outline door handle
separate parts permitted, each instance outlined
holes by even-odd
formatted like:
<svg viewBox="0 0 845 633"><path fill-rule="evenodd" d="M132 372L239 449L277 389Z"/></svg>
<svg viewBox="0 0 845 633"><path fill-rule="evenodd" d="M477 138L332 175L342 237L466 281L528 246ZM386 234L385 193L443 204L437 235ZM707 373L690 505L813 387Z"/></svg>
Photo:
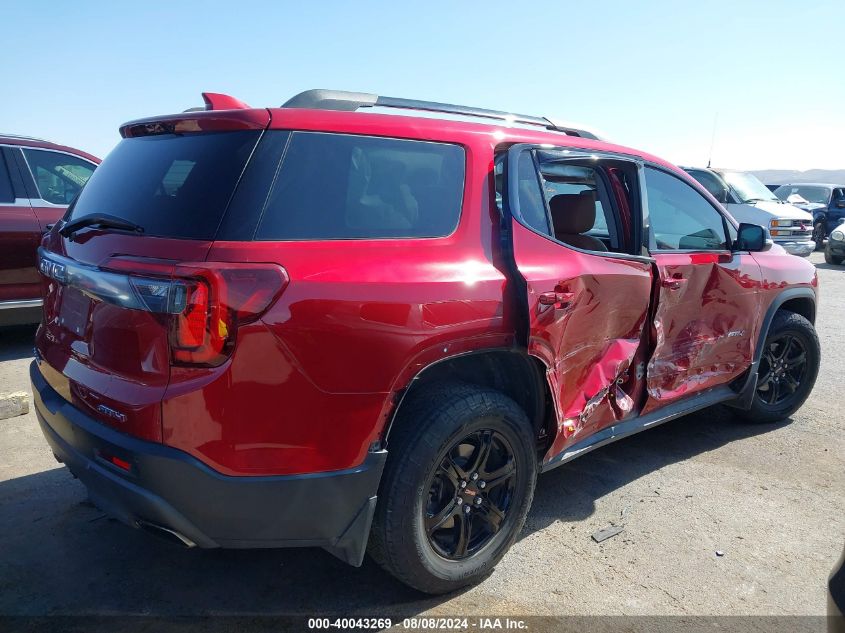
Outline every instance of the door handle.
<svg viewBox="0 0 845 633"><path fill-rule="evenodd" d="M541 306L553 306L557 309L564 309L569 307L574 299L574 293L568 292L545 292L540 294L538 299Z"/></svg>
<svg viewBox="0 0 845 633"><path fill-rule="evenodd" d="M682 277L669 277L671 278L666 278L661 281L661 285L665 288L672 290L676 290L681 288L685 284L687 280Z"/></svg>

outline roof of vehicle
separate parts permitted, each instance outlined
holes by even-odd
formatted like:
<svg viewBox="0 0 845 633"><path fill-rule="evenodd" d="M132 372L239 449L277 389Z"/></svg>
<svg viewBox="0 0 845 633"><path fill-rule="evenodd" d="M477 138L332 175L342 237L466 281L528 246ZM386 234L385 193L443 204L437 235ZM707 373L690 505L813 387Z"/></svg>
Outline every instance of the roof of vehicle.
<svg viewBox="0 0 845 633"><path fill-rule="evenodd" d="M102 161L98 157L78 149L68 146L62 145L38 138L21 135L0 133L0 144L22 146L36 148L48 149L61 151L75 155L98 164Z"/></svg>
<svg viewBox="0 0 845 633"><path fill-rule="evenodd" d="M216 93L203 93L206 108L192 108L180 113L143 118L124 123L120 128L121 136L128 137L160 133L164 131L189 132L241 129L295 129L309 131L327 131L457 142L475 136L491 137L497 145L529 143L623 154L660 165L695 181L678 170L677 166L647 153L599 139L597 135L581 127L563 124L547 117L514 114L479 108L397 98L390 98L364 93L313 90L301 93L277 108L253 108L232 96ZM388 108L390 113L359 111L373 108ZM432 117L431 113L452 117Z"/></svg>

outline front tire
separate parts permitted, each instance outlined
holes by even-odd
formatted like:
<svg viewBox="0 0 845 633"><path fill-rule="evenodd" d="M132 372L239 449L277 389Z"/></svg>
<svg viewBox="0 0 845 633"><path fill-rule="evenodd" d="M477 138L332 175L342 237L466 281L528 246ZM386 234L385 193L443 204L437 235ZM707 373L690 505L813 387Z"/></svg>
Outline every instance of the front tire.
<svg viewBox="0 0 845 633"><path fill-rule="evenodd" d="M801 407L811 392L817 377L821 355L818 336L812 324L799 314L782 310L775 314L765 341L758 371L758 380L752 406L743 416L752 422L771 423L788 417Z"/></svg>
<svg viewBox="0 0 845 633"><path fill-rule="evenodd" d="M526 518L533 496L537 472L535 444L531 425L522 409L511 399L498 391L466 385L452 385L413 393L403 405L389 441L389 456L382 482L369 545L370 555L384 568L402 582L425 593L442 594L479 582L489 575L517 538Z"/></svg>
<svg viewBox="0 0 845 633"><path fill-rule="evenodd" d="M816 245L815 249L816 251L824 249L824 244L826 232L825 222L818 222L814 224L813 239Z"/></svg>
<svg viewBox="0 0 845 633"><path fill-rule="evenodd" d="M843 257L833 255L830 249L829 243L825 250L825 259L826 263L834 265L841 265L843 261Z"/></svg>

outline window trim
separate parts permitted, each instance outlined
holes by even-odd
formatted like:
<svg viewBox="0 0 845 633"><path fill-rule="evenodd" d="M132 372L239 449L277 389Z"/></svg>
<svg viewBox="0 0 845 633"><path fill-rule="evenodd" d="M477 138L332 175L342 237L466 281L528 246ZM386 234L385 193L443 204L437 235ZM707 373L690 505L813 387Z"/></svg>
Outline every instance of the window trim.
<svg viewBox="0 0 845 633"><path fill-rule="evenodd" d="M524 222L519 207L518 195L512 201L510 193L514 188L518 191L518 170L510 169L510 165L514 163L514 158L518 159L520 153L524 151L544 150L548 151L561 150L569 151L574 153L573 158L590 158L607 159L630 163L637 168L638 173L642 173L641 165L642 161L634 156L618 153L603 151L587 151L582 148L530 143L519 143L500 150L496 149L496 159L500 154L505 162L503 201L503 211L505 222L508 218L531 232L561 247L584 254L599 257L649 263L655 263L655 259L650 255L637 255L629 253L623 253L586 250L559 241L549 234L539 232ZM617 215L616 203L615 198L612 203L613 207L614 222L619 222ZM539 179L540 174L535 161L535 170Z"/></svg>
<svg viewBox="0 0 845 633"><path fill-rule="evenodd" d="M657 249L656 240L651 224L650 215L648 224L642 227L647 230L643 233L649 253L653 256L658 253L725 253L746 252L750 251L733 251L733 241L727 228L728 224L734 225L730 221L724 210L712 204L708 197L702 194L699 188L707 190L690 175L686 174L696 185L691 184L677 174L663 166L650 161L645 161L643 167L642 174L641 195L644 212L648 210L649 205L647 189L646 170L650 168L673 177L690 187L700 195L721 218L725 238L726 248L712 249ZM737 230L738 226L733 226Z"/></svg>
<svg viewBox="0 0 845 633"><path fill-rule="evenodd" d="M418 240L442 240L451 238L460 230L464 217L464 205L467 198L468 170L470 148L465 144L453 141L429 140L388 135L368 134L292 128L278 129L274 128L265 132L282 132L288 135L274 171L274 175L256 222L255 228L249 241L261 243L282 242L292 243L311 242L349 242L372 241L384 242ZM452 231L446 235L436 236L372 237L310 238L260 239L258 233L275 189L276 183L289 150L293 137L297 134L343 136L404 141L432 145L446 145L459 148L463 155L463 176L461 181L458 214ZM244 169L250 165L248 161Z"/></svg>
<svg viewBox="0 0 845 633"><path fill-rule="evenodd" d="M39 206L46 206L58 208L67 208L71 203L61 204L52 202L43 197L43 195L38 185L38 180L34 173L24 150L32 150L56 153L66 155L93 166L92 173L97 169L98 165L87 159L67 151L45 148L19 145L17 146L20 150L19 155L27 169L30 179L35 191L38 195L37 201Z"/></svg>

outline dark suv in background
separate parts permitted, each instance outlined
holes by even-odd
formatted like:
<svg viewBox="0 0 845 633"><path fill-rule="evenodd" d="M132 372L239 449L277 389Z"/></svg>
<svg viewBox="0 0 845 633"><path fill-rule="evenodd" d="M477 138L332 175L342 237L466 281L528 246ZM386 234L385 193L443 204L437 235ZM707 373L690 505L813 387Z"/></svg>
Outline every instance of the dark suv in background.
<svg viewBox="0 0 845 633"><path fill-rule="evenodd" d="M845 218L845 185L826 183L796 183L780 185L774 192L778 198L807 211L813 215L814 230L813 235L817 250L824 248L824 240Z"/></svg>
<svg viewBox="0 0 845 633"><path fill-rule="evenodd" d="M96 157L76 149L28 137L0 134L0 325L39 322L41 315L40 279L37 270L37 250L43 234L62 217L70 203L88 180L100 161Z"/></svg>

